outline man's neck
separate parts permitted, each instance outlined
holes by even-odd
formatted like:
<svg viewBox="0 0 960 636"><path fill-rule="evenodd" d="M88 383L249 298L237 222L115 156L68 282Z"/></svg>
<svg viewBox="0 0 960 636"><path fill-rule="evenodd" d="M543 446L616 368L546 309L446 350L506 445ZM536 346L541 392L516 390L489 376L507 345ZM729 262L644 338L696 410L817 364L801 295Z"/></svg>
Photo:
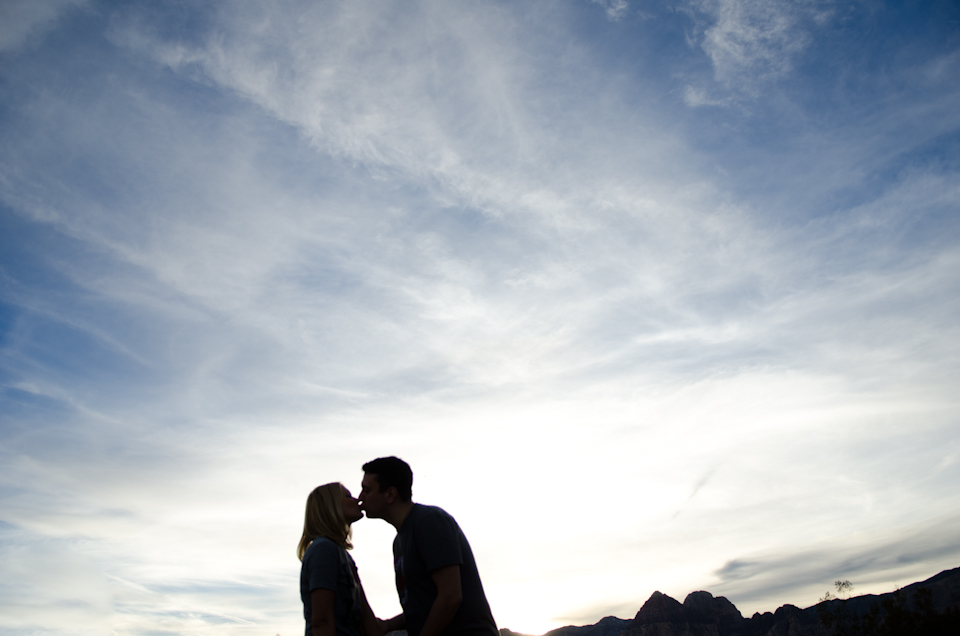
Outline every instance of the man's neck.
<svg viewBox="0 0 960 636"><path fill-rule="evenodd" d="M410 501L408 502L402 502L391 508L384 516L384 520L394 526L397 531L399 531L404 521L414 506L414 502Z"/></svg>

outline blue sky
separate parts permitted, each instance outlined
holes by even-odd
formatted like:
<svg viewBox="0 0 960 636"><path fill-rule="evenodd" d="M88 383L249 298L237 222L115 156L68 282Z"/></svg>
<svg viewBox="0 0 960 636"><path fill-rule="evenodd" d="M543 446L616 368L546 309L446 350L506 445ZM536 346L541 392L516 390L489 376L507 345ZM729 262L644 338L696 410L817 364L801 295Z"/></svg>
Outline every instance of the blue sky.
<svg viewBox="0 0 960 636"><path fill-rule="evenodd" d="M960 560L960 425L957 394L960 374L960 10L951 2L908 3L748 0L665 2L121 2L7 1L0 10L0 627L8 634L296 634L302 629L295 553L306 495L315 485L339 479L356 492L365 460L395 453L414 465L414 500L442 506L457 517L472 542L498 625L533 634L610 615L630 618L655 589L679 598L699 588L730 598L744 614L815 602L836 578L853 580L857 592L883 592L956 566ZM355 557L376 612L394 614L389 525L364 519L355 526Z"/></svg>

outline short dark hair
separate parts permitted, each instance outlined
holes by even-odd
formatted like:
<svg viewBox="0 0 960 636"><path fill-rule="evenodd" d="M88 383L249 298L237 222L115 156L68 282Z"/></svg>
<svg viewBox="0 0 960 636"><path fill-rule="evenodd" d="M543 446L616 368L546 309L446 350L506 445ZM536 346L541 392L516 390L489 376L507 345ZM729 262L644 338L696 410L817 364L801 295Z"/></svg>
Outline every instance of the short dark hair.
<svg viewBox="0 0 960 636"><path fill-rule="evenodd" d="M409 502L412 497L412 489L413 475L412 470L406 462L394 456L388 456L375 459L363 465L363 472L376 475L380 493L391 487L395 487L402 502Z"/></svg>

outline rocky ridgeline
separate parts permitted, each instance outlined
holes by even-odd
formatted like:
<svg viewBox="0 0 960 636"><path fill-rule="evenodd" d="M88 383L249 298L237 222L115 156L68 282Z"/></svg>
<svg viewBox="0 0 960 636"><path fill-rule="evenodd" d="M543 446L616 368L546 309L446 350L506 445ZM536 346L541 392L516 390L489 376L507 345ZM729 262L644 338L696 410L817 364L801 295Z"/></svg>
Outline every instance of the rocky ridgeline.
<svg viewBox="0 0 960 636"><path fill-rule="evenodd" d="M745 619L736 607L724 597L715 597L704 591L692 592L682 603L660 592L654 592L631 620L607 617L593 625L564 627L549 632L543 636L827 636L833 634L889 634L899 636L960 636L960 568L944 571L926 581L915 583L896 592L880 595L864 595L845 600L835 599L804 609L788 604L773 612L757 613ZM500 629L501 636L523 636L506 629Z"/></svg>

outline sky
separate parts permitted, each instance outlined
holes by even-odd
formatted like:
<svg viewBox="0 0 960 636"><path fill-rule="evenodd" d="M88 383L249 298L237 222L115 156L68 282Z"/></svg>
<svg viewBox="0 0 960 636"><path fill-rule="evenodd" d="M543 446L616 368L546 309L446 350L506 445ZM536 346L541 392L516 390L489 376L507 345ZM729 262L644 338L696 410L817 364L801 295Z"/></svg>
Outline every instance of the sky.
<svg viewBox="0 0 960 636"><path fill-rule="evenodd" d="M339 480L357 494L365 461L388 454L403 457L414 469L414 499L451 512L469 537L498 626L529 634L634 614L655 589L681 600L696 589L727 597L745 614L814 604L839 578L854 582L854 593L885 592L960 565L960 38L960 7L949 0L892 3L868 0L247 1L2 0L0 21L0 633L12 635L295 635L303 631L296 553L306 496L318 484ZM375 613L396 614L389 524L364 518L354 527L354 557Z"/></svg>

